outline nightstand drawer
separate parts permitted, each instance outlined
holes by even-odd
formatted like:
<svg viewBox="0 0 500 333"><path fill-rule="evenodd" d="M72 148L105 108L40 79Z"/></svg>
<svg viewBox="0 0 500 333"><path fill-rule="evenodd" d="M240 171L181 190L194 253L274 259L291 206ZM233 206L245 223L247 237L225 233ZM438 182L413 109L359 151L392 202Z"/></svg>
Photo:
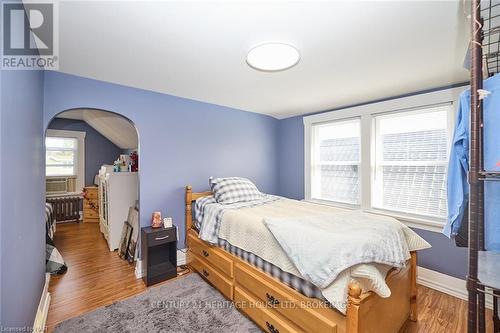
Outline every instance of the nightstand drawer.
<svg viewBox="0 0 500 333"><path fill-rule="evenodd" d="M89 209L93 209L93 207L99 208L98 207L98 202L99 201L95 200L84 199L83 204L84 209L88 208Z"/></svg>
<svg viewBox="0 0 500 333"><path fill-rule="evenodd" d="M92 209L85 209L83 213L85 219L86 218L91 218L98 219L99 217L99 216L98 212L97 212Z"/></svg>
<svg viewBox="0 0 500 333"><path fill-rule="evenodd" d="M171 228L167 229L161 230L148 234L148 236L147 234L149 246L153 246L176 241L176 235L175 228Z"/></svg>

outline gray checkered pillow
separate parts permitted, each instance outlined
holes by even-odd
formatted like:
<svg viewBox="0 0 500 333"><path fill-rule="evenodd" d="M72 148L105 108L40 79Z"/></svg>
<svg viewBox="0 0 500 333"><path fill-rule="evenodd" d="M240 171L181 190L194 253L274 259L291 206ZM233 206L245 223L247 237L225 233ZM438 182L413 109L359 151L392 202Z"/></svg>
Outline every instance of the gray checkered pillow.
<svg viewBox="0 0 500 333"><path fill-rule="evenodd" d="M219 203L227 204L239 202L250 201L262 199L264 196L251 181L245 178L237 177L228 177L224 178L210 178L209 181L210 186L216 200Z"/></svg>

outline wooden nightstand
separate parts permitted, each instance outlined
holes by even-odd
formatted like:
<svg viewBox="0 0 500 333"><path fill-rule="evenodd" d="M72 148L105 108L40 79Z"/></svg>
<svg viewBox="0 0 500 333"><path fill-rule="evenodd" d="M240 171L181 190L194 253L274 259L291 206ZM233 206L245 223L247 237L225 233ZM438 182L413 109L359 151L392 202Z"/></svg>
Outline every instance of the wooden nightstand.
<svg viewBox="0 0 500 333"><path fill-rule="evenodd" d="M174 226L169 228L162 228L143 227L141 230L141 252L143 264L145 271L143 277L144 283L148 286L177 276L177 240L176 227Z"/></svg>

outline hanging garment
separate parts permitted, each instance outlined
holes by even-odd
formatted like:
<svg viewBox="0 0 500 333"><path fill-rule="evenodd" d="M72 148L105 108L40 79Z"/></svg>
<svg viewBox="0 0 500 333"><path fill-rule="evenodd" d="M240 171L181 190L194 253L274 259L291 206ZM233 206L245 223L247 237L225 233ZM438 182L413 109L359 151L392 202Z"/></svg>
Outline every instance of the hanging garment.
<svg viewBox="0 0 500 333"><path fill-rule="evenodd" d="M485 183L485 220L484 233L485 237L484 241L486 250L500 252L500 181L491 181ZM500 142L498 141L498 145L495 149L500 151ZM498 133L496 137L500 137ZM496 110L499 112L500 108Z"/></svg>
<svg viewBox="0 0 500 333"><path fill-rule="evenodd" d="M458 247L468 247L468 206L466 205L460 227L457 233L454 237L455 245Z"/></svg>
<svg viewBox="0 0 500 333"><path fill-rule="evenodd" d="M454 135L451 148L448 170L448 182L447 186L448 204L448 213L447 222L443 230L444 234L453 239L460 231L461 244L466 237L467 228L461 228L468 204L469 186L467 179L467 174L469 167L469 143L470 137L469 133L470 103L470 89L466 89L460 96L459 104ZM500 73L484 81L483 88L491 93L483 99L484 137L484 169L490 171L500 171ZM485 182L485 245L487 250L500 251L500 182Z"/></svg>
<svg viewBox="0 0 500 333"><path fill-rule="evenodd" d="M467 178L469 151L469 125L470 103L470 89L466 89L460 96L454 135L451 147L450 157L448 166L447 181L447 189L448 209L447 222L442 232L450 238L456 236L460 228L464 216L465 208L468 202L469 188Z"/></svg>

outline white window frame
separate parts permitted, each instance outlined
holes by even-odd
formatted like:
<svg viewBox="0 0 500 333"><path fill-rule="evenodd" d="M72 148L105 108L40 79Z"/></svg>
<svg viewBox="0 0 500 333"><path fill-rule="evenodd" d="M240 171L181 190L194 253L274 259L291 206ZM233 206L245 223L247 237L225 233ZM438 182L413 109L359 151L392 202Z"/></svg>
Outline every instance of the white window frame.
<svg viewBox="0 0 500 333"><path fill-rule="evenodd" d="M325 124L325 123L315 123L311 125L311 143L310 147L311 151L311 162L310 166L311 174L310 172L309 194L309 198L311 201L329 203L335 204L335 205L340 207L355 208L359 208L361 200L359 200L359 203L351 203L329 200L316 198L312 198L313 191L312 180L313 176L317 170L314 170L314 160L319 158L315 155L320 153L311 145L318 139L314 137L315 133L313 126L317 125L321 125ZM359 121L359 125L360 137L361 139L361 121L360 117L352 117L348 118L339 119L327 122L326 124L331 123L347 121ZM361 182L361 174L360 170L361 164L361 151L360 153L360 161L356 163L348 163L354 161L348 161L345 163L332 163L332 165L339 165L343 164L352 165L358 165L359 174L358 176ZM359 184L358 189L360 192L361 184Z"/></svg>
<svg viewBox="0 0 500 333"><path fill-rule="evenodd" d="M85 185L85 140L86 132L80 131L58 130L51 129L47 129L45 137L52 137L73 138L77 139L77 145L76 172L76 187L77 191L81 191ZM45 140L44 145L45 147Z"/></svg>
<svg viewBox="0 0 500 333"><path fill-rule="evenodd" d="M394 217L412 227L433 231L440 232L445 223L445 219L439 218L433 218L416 215L395 212L372 208L372 178L374 170L375 146L372 142L374 135L374 116L391 112L409 111L436 105L451 103L453 108L448 117L449 140L451 140L456 114L456 107L460 94L467 87L459 87L394 99L352 107L303 117L304 129L304 187L305 200L336 206L347 207L330 201L320 200L312 200L311 196L312 146L313 125L357 117L361 118L361 145L360 168L360 204L357 208L365 211Z"/></svg>

